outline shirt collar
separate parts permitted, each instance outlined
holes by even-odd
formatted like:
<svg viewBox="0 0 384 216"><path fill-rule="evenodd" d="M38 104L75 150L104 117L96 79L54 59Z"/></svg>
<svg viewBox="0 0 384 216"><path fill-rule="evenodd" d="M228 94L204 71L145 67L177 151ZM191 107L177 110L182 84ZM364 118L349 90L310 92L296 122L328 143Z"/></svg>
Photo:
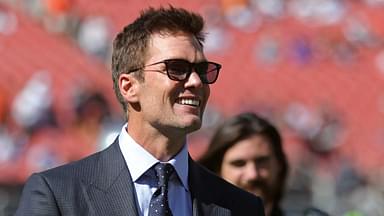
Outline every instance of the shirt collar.
<svg viewBox="0 0 384 216"><path fill-rule="evenodd" d="M126 130L127 124L125 124L122 129L119 136L119 145L131 175L133 181L135 182L149 169L155 164L161 162L147 151L140 145L130 136ZM175 169L177 174L183 185L186 190L189 190L188 183L188 149L186 143L181 150L172 158L166 162L172 164Z"/></svg>

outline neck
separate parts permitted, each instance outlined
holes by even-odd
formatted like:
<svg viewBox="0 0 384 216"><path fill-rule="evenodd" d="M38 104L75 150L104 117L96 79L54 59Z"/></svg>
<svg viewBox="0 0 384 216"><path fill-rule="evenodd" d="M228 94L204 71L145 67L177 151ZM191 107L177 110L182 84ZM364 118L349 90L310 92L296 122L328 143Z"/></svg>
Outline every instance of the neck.
<svg viewBox="0 0 384 216"><path fill-rule="evenodd" d="M279 212L280 212L279 209L278 203L277 205L272 202L268 202L264 203L265 205L265 215L268 216L276 215L280 215Z"/></svg>
<svg viewBox="0 0 384 216"><path fill-rule="evenodd" d="M267 216L271 216L272 207L271 203L265 203L264 207L265 209L265 215Z"/></svg>
<svg viewBox="0 0 384 216"><path fill-rule="evenodd" d="M127 131L134 140L146 150L156 158L161 161L168 161L180 151L183 147L186 141L186 135L176 136L172 132L172 136L168 136L160 132L156 129L152 127L147 126L147 127L141 124L135 124L131 122L128 122Z"/></svg>

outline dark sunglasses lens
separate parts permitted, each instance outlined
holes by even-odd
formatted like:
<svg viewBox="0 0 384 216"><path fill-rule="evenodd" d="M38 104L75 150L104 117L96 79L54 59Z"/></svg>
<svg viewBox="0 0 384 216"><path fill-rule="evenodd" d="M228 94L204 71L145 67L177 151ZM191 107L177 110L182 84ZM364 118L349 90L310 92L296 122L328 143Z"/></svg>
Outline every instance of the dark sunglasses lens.
<svg viewBox="0 0 384 216"><path fill-rule="evenodd" d="M203 83L207 84L211 84L215 82L218 76L220 66L210 62L202 62L197 64L196 64L195 68L201 79Z"/></svg>
<svg viewBox="0 0 384 216"><path fill-rule="evenodd" d="M181 81L187 78L187 75L190 73L191 69L191 65L188 61L178 60L170 60L166 62L167 71L169 76L171 79Z"/></svg>

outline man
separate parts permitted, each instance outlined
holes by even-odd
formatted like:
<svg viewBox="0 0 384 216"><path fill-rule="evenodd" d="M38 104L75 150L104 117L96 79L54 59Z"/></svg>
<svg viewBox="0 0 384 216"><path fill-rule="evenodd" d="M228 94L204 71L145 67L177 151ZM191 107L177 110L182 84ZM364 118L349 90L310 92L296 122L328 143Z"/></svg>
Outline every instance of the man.
<svg viewBox="0 0 384 216"><path fill-rule="evenodd" d="M151 8L143 12L140 17L118 34L114 42L112 61L112 69L115 92L127 115L128 123L122 129L120 134L113 144L105 150L75 163L32 175L25 186L19 207L16 215L135 215L145 216L150 215L200 216L213 215L252 216L264 214L261 200L255 196L239 189L224 181L202 168L189 157L186 142L186 135L200 128L204 109L210 93L209 84L216 82L221 65L207 61L203 51L204 35L202 31L204 24L202 17L186 10L170 7L155 9Z"/></svg>
<svg viewBox="0 0 384 216"><path fill-rule="evenodd" d="M265 212L267 216L279 216L283 214L279 206L283 193L288 170L288 164L287 159L282 147L282 142L279 133L275 127L267 121L253 113L242 113L229 119L219 126L211 141L208 150L204 156L200 159L200 163L229 182L243 189L260 196L263 200L265 208Z"/></svg>

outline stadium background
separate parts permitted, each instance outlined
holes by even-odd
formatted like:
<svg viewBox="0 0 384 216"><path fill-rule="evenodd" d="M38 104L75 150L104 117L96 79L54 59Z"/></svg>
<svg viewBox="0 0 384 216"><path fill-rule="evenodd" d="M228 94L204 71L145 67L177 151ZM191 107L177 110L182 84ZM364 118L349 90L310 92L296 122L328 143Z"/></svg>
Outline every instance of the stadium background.
<svg viewBox="0 0 384 216"><path fill-rule="evenodd" d="M216 126L225 118L244 111L256 111L277 125L283 135L285 149L289 157L291 169L284 205L290 215L298 215L305 207L314 206L336 215L384 215L384 158L384 0L175 0L164 1L146 0L0 0L0 204L0 215L11 215L16 208L22 184L31 173L36 172L81 158L107 146L124 123L120 108L113 95L110 71L110 61L111 41L116 33L139 14L140 10L149 6L169 5L180 6L200 12L206 19L207 29L206 53L209 59L222 63L223 68L217 82L213 86L202 129L189 137L189 146L192 157L197 159L206 150L209 139Z"/></svg>

